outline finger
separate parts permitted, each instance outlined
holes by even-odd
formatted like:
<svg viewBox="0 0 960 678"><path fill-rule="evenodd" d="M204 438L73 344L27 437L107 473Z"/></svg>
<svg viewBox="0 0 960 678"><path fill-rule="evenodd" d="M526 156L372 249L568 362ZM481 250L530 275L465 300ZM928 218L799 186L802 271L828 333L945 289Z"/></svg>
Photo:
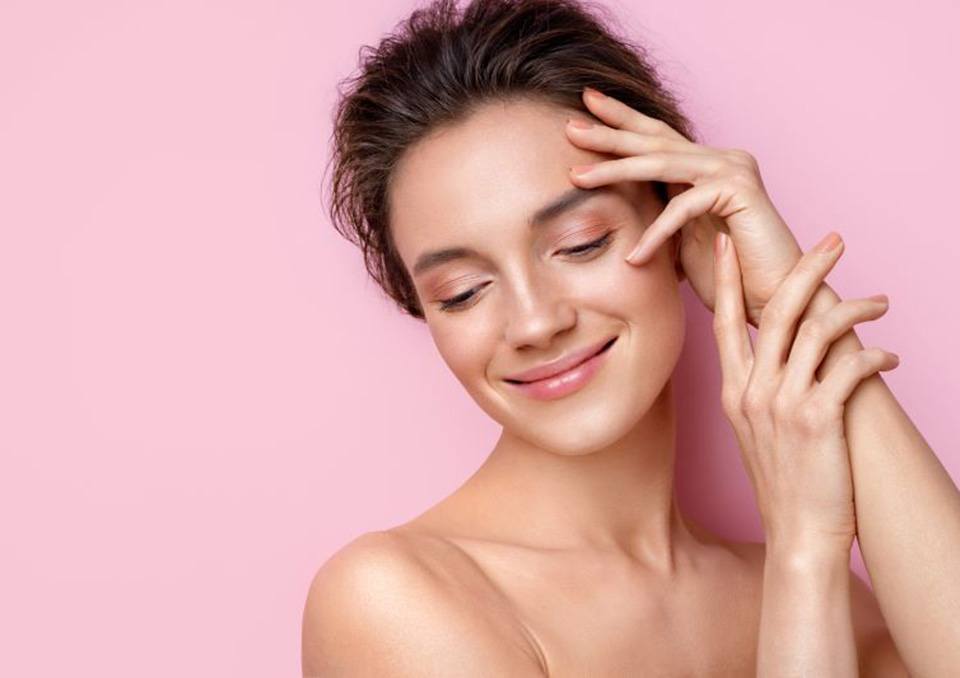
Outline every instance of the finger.
<svg viewBox="0 0 960 678"><path fill-rule="evenodd" d="M791 347L797 322L826 275L834 266L843 250L843 241L836 232L831 232L811 250L805 253L780 285L762 312L757 334L755 371L758 377L779 382L781 369Z"/></svg>
<svg viewBox="0 0 960 678"><path fill-rule="evenodd" d="M600 161L587 166L587 170L577 171L577 167L571 168L571 178L579 185L585 188L591 188L605 184L624 180L651 181L697 184L718 174L728 165L720 158L712 154L659 151L645 154Z"/></svg>
<svg viewBox="0 0 960 678"><path fill-rule="evenodd" d="M714 308L713 328L717 344L723 379L723 398L725 408L735 407L750 374L753 355L752 347L747 327L740 268L732 238L723 233L717 233L714 243L714 261L716 298ZM725 238L726 247L721 246Z"/></svg>
<svg viewBox="0 0 960 678"><path fill-rule="evenodd" d="M803 393L817 384L816 371L833 342L858 323L879 318L888 311L888 303L885 298L874 297L864 299L844 300L823 314L801 321L785 367L783 387L792 393Z"/></svg>
<svg viewBox="0 0 960 678"><path fill-rule="evenodd" d="M672 137L677 139L686 140L684 136L661 120L644 114L613 97L605 95L592 88L585 88L582 97L589 111L597 117L613 127L641 133Z"/></svg>
<svg viewBox="0 0 960 678"><path fill-rule="evenodd" d="M614 128L604 124L598 124L581 117L569 119L565 129L567 133L578 146L616 155L624 156L663 151L708 154L716 151L708 147L691 143L685 139L679 140L672 137ZM575 122L589 125L589 127L583 127L572 124Z"/></svg>
<svg viewBox="0 0 960 678"><path fill-rule="evenodd" d="M694 219L708 212L718 201L721 196L722 186L721 182L707 182L689 188L671 199L657 217L644 231L636 246L626 258L630 263L638 265L645 263L653 253L677 231Z"/></svg>
<svg viewBox="0 0 960 678"><path fill-rule="evenodd" d="M872 347L843 355L832 367L822 382L814 388L814 397L824 399L828 402L841 406L845 403L861 381L879 371L885 371L893 369L899 365L899 357L894 353L876 347Z"/></svg>

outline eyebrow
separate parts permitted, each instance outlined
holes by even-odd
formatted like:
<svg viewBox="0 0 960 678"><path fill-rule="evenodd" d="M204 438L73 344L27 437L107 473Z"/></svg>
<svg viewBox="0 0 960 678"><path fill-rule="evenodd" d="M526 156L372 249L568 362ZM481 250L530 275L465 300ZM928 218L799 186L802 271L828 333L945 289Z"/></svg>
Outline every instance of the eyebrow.
<svg viewBox="0 0 960 678"><path fill-rule="evenodd" d="M528 228L535 229L540 227L588 200L599 195L603 195L613 193L613 188L607 184L590 189L575 187L565 192L538 209L528 218L527 223ZM465 247L453 247L423 253L417 260L413 269L413 275L418 276L433 268L453 260L479 255L474 249Z"/></svg>

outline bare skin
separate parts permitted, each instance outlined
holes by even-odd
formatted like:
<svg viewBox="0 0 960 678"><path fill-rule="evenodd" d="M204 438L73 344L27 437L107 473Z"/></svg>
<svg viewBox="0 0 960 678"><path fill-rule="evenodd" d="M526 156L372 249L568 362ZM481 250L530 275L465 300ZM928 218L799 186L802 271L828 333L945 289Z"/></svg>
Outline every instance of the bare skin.
<svg viewBox="0 0 960 678"><path fill-rule="evenodd" d="M602 154L570 144L562 133L569 110L520 102L487 107L462 125L442 131L413 148L396 172L391 217L399 254L411 271L424 251L463 245L478 251L476 256L452 260L414 277L433 339L448 366L482 409L504 426L502 435L484 464L453 494L411 521L352 541L326 562L313 582L304 615L304 675L343 676L539 675L562 676L754 676L766 556L764 544L730 542L711 534L680 514L673 491L676 421L670 380L683 344L685 320L678 287L684 276L675 247L660 247L641 268L623 260L661 210L648 183L625 182L545 224L543 231L528 230L525 216L571 187L567 167L602 159ZM502 378L614 334L618 337L603 369L582 389L557 400L537 401L512 391ZM906 675L892 668L884 620L868 587L847 569L856 648L864 675ZM589 242L608 232L614 237L592 261L576 261L557 252ZM441 309L441 303L475 290L467 308L452 313Z"/></svg>
<svg viewBox="0 0 960 678"><path fill-rule="evenodd" d="M609 676L756 676L757 643L764 575L765 544L719 539L689 520L684 521L691 541L675 548L673 572L653 573L622 552L596 549L554 550L501 541L488 535L464 534L465 517L485 509L460 489L421 515L386 531L367 533L347 545L325 564L326 584L318 576L310 596L328 605L308 605L304 629L304 676L422 675ZM850 571L851 612L863 676L906 676L903 671L887 668L891 658L873 651L886 632L877 603L866 584ZM338 643L338 653L352 658L342 671L322 662L332 642ZM386 629L398 632L387 664L371 648L383 649ZM423 655L454 660L431 673L422 666ZM318 643L320 628L339 629L342 635ZM469 670L463 667L474 647L480 662ZM357 613L357 627L345 622L348 610ZM357 599L368 595L368 606L358 608ZM420 643L426 636L436 640L427 648ZM383 599L373 599L380 591L391 592Z"/></svg>
<svg viewBox="0 0 960 678"><path fill-rule="evenodd" d="M960 565L960 490L883 379L876 373L860 382L844 403L844 447L848 447L853 484L856 490L856 536L880 606L891 631L875 645L875 653L884 657L891 670L909 670L916 675L960 675L960 635L955 620L960 604L960 586L955 573ZM679 183L668 186L673 197L628 260L639 264L682 228L681 259L692 288L708 308L714 310L713 259L707 251L715 233L729 230L741 267L747 316L755 328L773 294L800 256L798 243L766 194L755 157L739 149L718 149L688 142L666 124L642 114L614 98L586 88L583 99L587 109L602 121L587 130L568 124L567 132L576 144L613 155L585 173L571 169L572 180L587 188L611 181L657 179ZM817 372L818 382L838 370L848 371L877 361L876 348L866 349L852 328L833 342ZM824 281L805 311L809 317L836 313L845 302ZM824 333L822 323L812 335Z"/></svg>

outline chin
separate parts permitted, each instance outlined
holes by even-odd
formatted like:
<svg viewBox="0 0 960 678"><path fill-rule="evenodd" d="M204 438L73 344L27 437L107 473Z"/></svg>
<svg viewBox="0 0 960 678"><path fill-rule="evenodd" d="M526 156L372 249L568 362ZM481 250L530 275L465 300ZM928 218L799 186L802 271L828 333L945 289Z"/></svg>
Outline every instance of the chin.
<svg viewBox="0 0 960 678"><path fill-rule="evenodd" d="M627 436L639 424L657 398L661 389L656 392L645 392L647 388L627 393L621 393L615 398L597 398L577 408L576 413L553 419L537 414L521 419L514 418L509 429L510 433L541 449L565 456L578 456L590 454L609 447Z"/></svg>
<svg viewBox="0 0 960 678"><path fill-rule="evenodd" d="M519 396L508 397L497 391L484 393L485 397L475 399L485 412L503 427L505 434L518 439L538 449L565 456L578 456L587 455L610 446L628 435L646 415L661 393L670 375L647 371L644 379L634 373L638 370L626 370L627 379L613 379L601 389L586 391L545 403L525 399Z"/></svg>

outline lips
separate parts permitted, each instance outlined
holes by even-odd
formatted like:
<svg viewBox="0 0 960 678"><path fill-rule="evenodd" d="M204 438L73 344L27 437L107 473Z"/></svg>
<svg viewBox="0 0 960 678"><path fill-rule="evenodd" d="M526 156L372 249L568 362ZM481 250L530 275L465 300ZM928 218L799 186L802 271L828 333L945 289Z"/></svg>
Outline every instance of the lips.
<svg viewBox="0 0 960 678"><path fill-rule="evenodd" d="M548 378L569 370L586 361L609 347L618 338L614 336L588 347L573 352L556 360L543 364L532 369L517 373L505 378L506 381L513 383L528 383Z"/></svg>

